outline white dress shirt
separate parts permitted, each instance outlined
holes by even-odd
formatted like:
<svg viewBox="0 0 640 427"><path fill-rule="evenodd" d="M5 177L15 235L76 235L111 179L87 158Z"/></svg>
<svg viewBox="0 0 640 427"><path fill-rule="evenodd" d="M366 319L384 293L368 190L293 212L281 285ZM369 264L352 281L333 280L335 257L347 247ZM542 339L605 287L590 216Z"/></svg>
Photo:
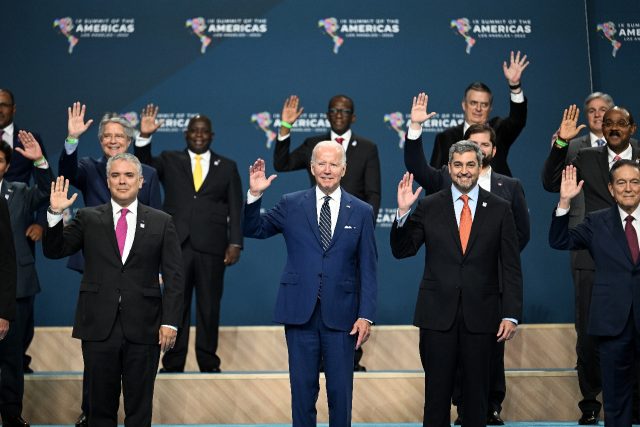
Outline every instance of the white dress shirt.
<svg viewBox="0 0 640 427"><path fill-rule="evenodd" d="M632 147L630 144L624 151L619 154L614 153L607 145L608 158L609 168L610 170L611 168L615 162L614 159L617 155L621 158L620 159L628 160L632 160Z"/></svg>
<svg viewBox="0 0 640 427"><path fill-rule="evenodd" d="M1 139L6 142L13 148L14 125L13 122L12 122L2 130L4 131Z"/></svg>
<svg viewBox="0 0 640 427"><path fill-rule="evenodd" d="M490 165L485 171L481 170L481 173L478 180L478 185L483 189L488 192L491 192L491 179L492 169Z"/></svg>

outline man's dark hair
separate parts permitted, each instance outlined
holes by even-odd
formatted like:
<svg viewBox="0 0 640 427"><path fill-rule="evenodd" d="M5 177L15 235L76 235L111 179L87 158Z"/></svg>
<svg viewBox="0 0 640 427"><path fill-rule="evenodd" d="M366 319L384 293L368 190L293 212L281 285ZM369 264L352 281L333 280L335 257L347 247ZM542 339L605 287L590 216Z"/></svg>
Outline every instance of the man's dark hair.
<svg viewBox="0 0 640 427"><path fill-rule="evenodd" d="M9 90L8 89L0 88L0 92L4 92L5 93L10 97L12 106L14 103L15 105L15 101L13 93Z"/></svg>
<svg viewBox="0 0 640 427"><path fill-rule="evenodd" d="M466 97L468 92L471 90L488 93L490 97L490 102L489 100L490 105L492 105L493 97L493 95L489 87L485 84L481 82L475 81L477 82L473 82L468 86L467 87L464 92L463 102L466 101Z"/></svg>
<svg viewBox="0 0 640 427"><path fill-rule="evenodd" d="M355 113L355 104L353 100L348 96L343 94L337 94L332 97L329 101L328 108L329 109L331 108L331 104L337 99L339 98L343 98L347 100L351 103L352 114Z"/></svg>
<svg viewBox="0 0 640 427"><path fill-rule="evenodd" d="M614 164L610 170L609 175L609 183L613 185L614 183L614 177L615 171L622 167L627 166L629 166L635 168L640 174L640 165L638 162L631 160L626 159L623 159L619 160L615 163Z"/></svg>
<svg viewBox="0 0 640 427"><path fill-rule="evenodd" d="M466 140L472 140L471 136L475 134L485 133L489 133L491 143L495 148L496 142L496 136L495 132L491 126L485 123L486 124L472 124L467 130L464 134L463 139Z"/></svg>
<svg viewBox="0 0 640 427"><path fill-rule="evenodd" d="M11 162L12 152L13 150L11 146L6 142L2 140L0 140L0 151L4 153L7 165Z"/></svg>

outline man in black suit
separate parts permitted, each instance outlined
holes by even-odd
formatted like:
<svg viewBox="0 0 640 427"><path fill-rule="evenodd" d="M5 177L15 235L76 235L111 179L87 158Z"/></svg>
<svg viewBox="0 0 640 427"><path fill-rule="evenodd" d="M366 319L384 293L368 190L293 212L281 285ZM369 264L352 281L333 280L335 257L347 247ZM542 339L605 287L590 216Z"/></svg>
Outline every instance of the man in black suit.
<svg viewBox="0 0 640 427"><path fill-rule="evenodd" d="M530 238L530 223L529 214L522 186L519 180L498 173L493 170L490 164L496 153L495 141L496 137L494 130L487 123L471 125L465 133L464 139L477 143L483 153L482 166L478 183L480 187L508 201L514 216L520 251L525 248ZM407 139L404 150L405 164L409 173L413 174L416 182L425 189L427 195L432 194L444 188L451 186L451 178L447 166L438 170L429 165L424 158L422 144L422 124L435 113L427 114L428 97L425 93L421 93L413 99L411 114L411 121L407 134ZM500 343L496 348L492 370L487 425L504 425L503 420L499 417L506 392L506 384L504 372L504 343ZM458 413L462 413L462 398L459 379L454 390L453 402L458 408ZM462 422L460 417L455 422L456 426Z"/></svg>
<svg viewBox="0 0 640 427"><path fill-rule="evenodd" d="M241 212L243 202L240 179L235 162L210 150L210 146L214 135L210 119L202 115L191 118L185 133L187 148L182 151L165 151L156 157L152 157L150 137L162 124L156 120L158 110L157 106L149 105L142 112L140 137L136 140L135 151L143 163L153 166L157 171L164 188L164 211L172 215L181 243L185 273L185 310L176 347L163 356L163 372L183 372L185 366L188 344L192 294L194 287L196 294L196 358L201 372L220 372L220 359L217 355L219 319L225 267L235 264L239 259L242 245Z"/></svg>
<svg viewBox="0 0 640 427"><path fill-rule="evenodd" d="M177 328L182 317L184 284L181 253L177 234L170 215L138 203L137 196L143 182L141 165L136 157L126 152L109 158L107 165L108 184L112 197L109 203L95 207L80 209L70 224L63 229L62 212L73 204L78 195L67 198L69 181L60 176L52 187L48 217L49 226L46 231L43 246L45 256L58 259L82 249L85 257L85 268L81 285L72 336L82 340L82 349L89 390L88 424L92 427L116 427L121 383L124 395L125 426L151 426L153 390L160 352L170 349L175 343ZM162 271L163 285L158 282Z"/></svg>
<svg viewBox="0 0 640 427"><path fill-rule="evenodd" d="M391 231L391 250L396 259L414 256L425 243L425 268L420 286L413 324L420 327L420 354L425 373L425 407L423 425L431 427L450 426L450 407L457 364L462 365L463 426L485 426L487 421L487 407L492 359L496 343L513 338L522 310L522 280L516 228L508 202L482 189L477 184L483 155L477 145L469 141L461 141L451 146L449 166L452 185L421 200L413 214L409 216L410 207L418 198L422 188L412 191L413 176L407 172L398 185L398 214Z"/></svg>
<svg viewBox="0 0 640 427"><path fill-rule="evenodd" d="M297 148L290 153L291 139L290 135L291 129L298 118L303 112L303 108L298 108L299 100L297 96L292 95L284 103L281 118L281 125L276 146L274 152L274 169L279 172L306 170L308 174L311 186L315 185L315 180L310 171L309 167L312 151L316 144L322 141L331 140L341 144L346 153L348 166L346 173L341 182L341 186L351 194L368 203L373 207L375 221L380 206L381 192L380 164L377 147L372 141L353 133L351 125L356 119L353 100L345 95L336 95L330 99L328 107L327 118L331 126L329 133L309 137Z"/></svg>
<svg viewBox="0 0 640 427"><path fill-rule="evenodd" d="M430 163L434 168L440 168L448 163L449 147L456 142L462 140L464 133L471 124L488 124L496 131L496 155L492 160L491 165L495 171L504 175L512 176L507 161L509 150L526 124L527 112L527 101L523 94L521 86L521 74L529 64L526 54L521 56L519 50L516 55L511 51L510 64L503 63L503 73L509 84L511 100L509 116L505 118L495 117L488 119L492 109L493 96L488 86L480 82L471 83L465 90L462 102L462 107L464 114L464 123L447 129L436 135Z"/></svg>
<svg viewBox="0 0 640 427"><path fill-rule="evenodd" d="M17 274L15 250L8 208L6 200L0 196L0 341L4 340L10 329L10 321L14 320L16 309L16 292ZM2 369L0 366L0 376Z"/></svg>
<svg viewBox="0 0 640 427"><path fill-rule="evenodd" d="M14 122L14 118L16 111L15 97L10 90L0 88L0 139L6 142L14 149L23 147L18 137L20 129ZM12 182L22 182L28 185L30 184L32 175L36 174L36 168L31 160L23 156L18 150L13 153L12 166L5 176L6 179ZM37 215L27 228L26 234L30 241L30 245L33 253L35 254L35 242L41 240L46 222L46 207L39 210ZM24 369L27 374L33 372L29 366L32 358L26 354L28 348L34 336L34 325L33 308L29 315L27 327L24 330L24 335L22 339L24 356ZM46 158L46 151L42 139L38 133L32 133L38 142L43 153L43 158Z"/></svg>
<svg viewBox="0 0 640 427"><path fill-rule="evenodd" d="M26 234L26 230L33 223L34 212L48 202L50 185L54 177L47 161L42 159L43 154L33 134L20 130L19 137L22 147L16 147L15 153L19 153L25 158L38 163L34 174L35 186L29 186L22 182L11 182L4 178L10 167L14 150L4 141L0 141L0 197L8 202L17 259L18 259L17 269L16 315L10 332L0 344L0 414L2 418L3 426L10 427L27 426L28 424L22 417L22 404L24 391L23 338L29 325L29 319L32 314L35 295L40 292L40 287L30 240Z"/></svg>
<svg viewBox="0 0 640 427"><path fill-rule="evenodd" d="M613 205L614 201L607 186L610 168L619 159L636 160L639 155L638 148L631 143L631 137L636 130L632 115L624 108L612 107L604 113L601 126L606 145L580 149L572 160L568 153L571 142L586 125L577 125L579 110L574 104L564 111L558 135L545 162L543 172L543 181L545 189L552 192L559 192L563 169L567 163L576 166L580 179L585 181L583 188L584 210L587 214ZM579 404L582 414L579 420L580 425L597 424L601 405L596 397L601 389L597 341L587 334L588 321L593 283L595 278L595 265L590 255L585 250L572 259L576 268L574 279L576 286L576 328L578 340L576 348L578 356L578 376L583 399ZM575 223L580 223L582 214L576 219L571 219Z"/></svg>

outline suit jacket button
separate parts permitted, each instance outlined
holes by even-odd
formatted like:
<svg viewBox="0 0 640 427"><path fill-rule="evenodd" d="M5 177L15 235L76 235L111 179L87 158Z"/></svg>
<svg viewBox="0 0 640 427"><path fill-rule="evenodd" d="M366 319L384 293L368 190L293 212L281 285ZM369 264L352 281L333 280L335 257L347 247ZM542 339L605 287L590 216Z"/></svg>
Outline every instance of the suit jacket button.
<svg viewBox="0 0 640 427"><path fill-rule="evenodd" d="M123 273L125 272L125 268L123 266L121 269L122 274Z"/></svg>
<svg viewBox="0 0 640 427"><path fill-rule="evenodd" d="M197 199L197 195L194 195L193 198L196 199Z"/></svg>

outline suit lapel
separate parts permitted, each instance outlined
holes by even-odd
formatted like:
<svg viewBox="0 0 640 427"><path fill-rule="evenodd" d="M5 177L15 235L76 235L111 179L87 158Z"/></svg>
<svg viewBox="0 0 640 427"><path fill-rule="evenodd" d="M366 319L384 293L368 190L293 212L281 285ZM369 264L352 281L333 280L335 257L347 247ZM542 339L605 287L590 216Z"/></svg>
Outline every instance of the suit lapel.
<svg viewBox="0 0 640 427"><path fill-rule="evenodd" d="M600 178L601 179L605 189L609 188L608 187L609 179L609 169L608 150L606 146L602 146L600 151L600 155L598 159L598 165L601 171ZM608 194L608 189L607 192Z"/></svg>
<svg viewBox="0 0 640 427"><path fill-rule="evenodd" d="M121 260L121 258L116 238L115 231L115 226L113 220L113 214L111 204L109 201L108 203L101 206L101 212L99 216L100 219L103 224L107 239L110 243L116 257Z"/></svg>
<svg viewBox="0 0 640 427"><path fill-rule="evenodd" d="M446 213L444 216L445 220L450 231L452 235L452 240L456 243L459 253L462 253L462 249L458 224L456 218L453 200L453 198L450 187L446 190L441 193L442 201L441 199L442 207L442 211Z"/></svg>
<svg viewBox="0 0 640 427"><path fill-rule="evenodd" d="M181 153L180 165L181 163L181 168L185 174L188 183L189 182L193 187L193 174L191 164L191 159L189 154L187 150L186 150Z"/></svg>
<svg viewBox="0 0 640 427"><path fill-rule="evenodd" d="M343 190L342 191L341 200L339 210L336 226L333 234L331 242L328 249L332 247L337 240L347 224L350 217L353 211L352 205L352 199L350 195Z"/></svg>
<svg viewBox="0 0 640 427"><path fill-rule="evenodd" d="M633 262L631 254L627 240L622 224L617 205L614 205L609 211L605 221L608 229L612 236L614 241L618 244L620 248L624 253L629 262L633 264Z"/></svg>
<svg viewBox="0 0 640 427"><path fill-rule="evenodd" d="M210 152L210 158L209 169L207 174L199 191L201 191L207 187L210 184L208 183L213 181L216 174L218 173L221 160L218 155L211 151Z"/></svg>
<svg viewBox="0 0 640 427"><path fill-rule="evenodd" d="M132 246L127 258L125 264L129 262L135 254L144 239L145 234L147 229L146 225L146 221L148 217L148 208L138 202L138 210L137 215L136 226L134 234L134 238Z"/></svg>
<svg viewBox="0 0 640 427"><path fill-rule="evenodd" d="M105 188L108 188L107 182L106 171L106 166L107 160L103 155L101 158L97 160L96 164L96 168L98 172L100 178L105 185Z"/></svg>
<svg viewBox="0 0 640 427"><path fill-rule="evenodd" d="M473 218L471 230L469 239L465 253L465 257L469 253L472 248L474 243L477 238L479 231L483 226L483 224L488 215L486 208L488 204L487 200L488 196L484 190L480 189L475 211Z"/></svg>
<svg viewBox="0 0 640 427"><path fill-rule="evenodd" d="M317 214L317 210L315 196L315 186L305 192L302 202L309 224L310 228L315 236L321 248L322 247L320 235L318 225Z"/></svg>
<svg viewBox="0 0 640 427"><path fill-rule="evenodd" d="M10 206L13 200L13 196L14 192L12 187L6 179L2 181L2 186L0 189L0 196L5 198L6 202Z"/></svg>

